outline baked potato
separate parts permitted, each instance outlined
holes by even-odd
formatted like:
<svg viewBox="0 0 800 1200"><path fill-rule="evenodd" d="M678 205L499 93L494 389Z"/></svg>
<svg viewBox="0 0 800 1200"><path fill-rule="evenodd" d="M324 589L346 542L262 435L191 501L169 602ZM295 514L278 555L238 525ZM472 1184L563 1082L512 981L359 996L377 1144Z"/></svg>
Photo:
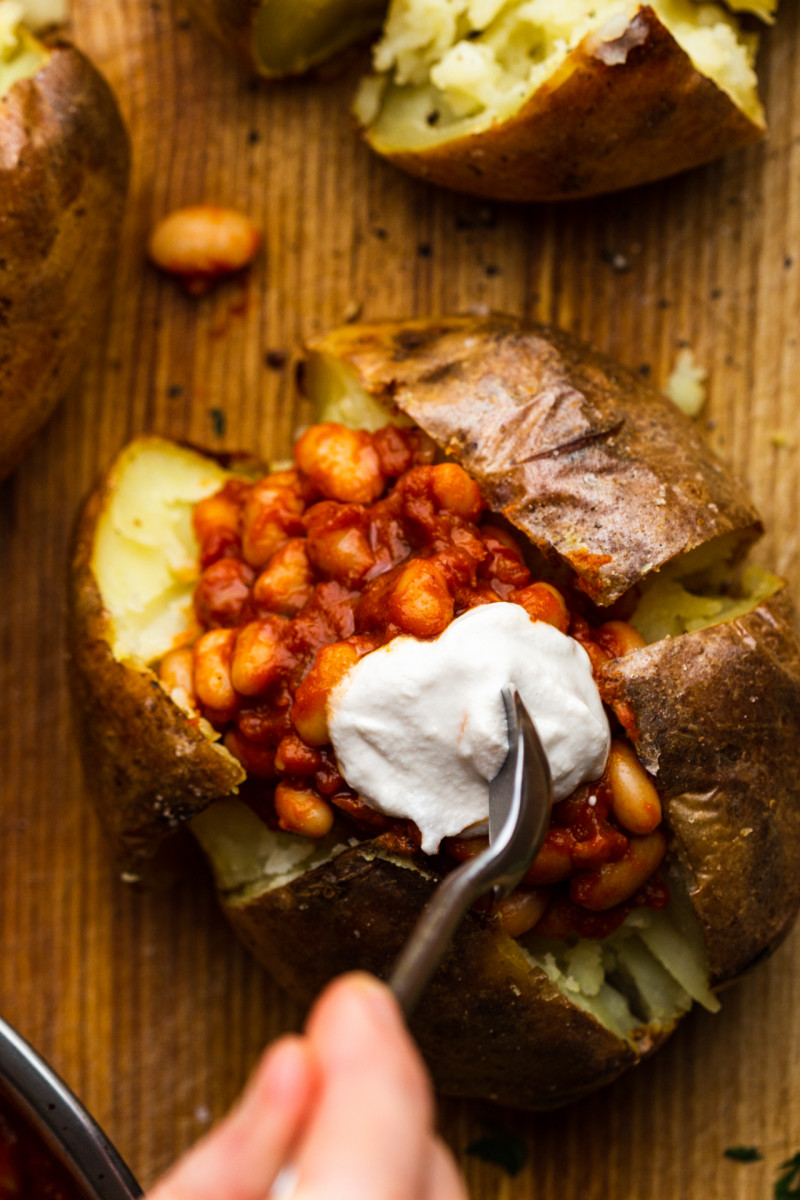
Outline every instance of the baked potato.
<svg viewBox="0 0 800 1200"><path fill-rule="evenodd" d="M460 191L502 200L547 201L586 197L649 182L700 165L762 137L766 127L754 68L758 39L750 14L771 22L774 0L740 0L726 5L692 0L571 0L510 0L460 0L364 0L344 5L341 0L234 0L192 0L196 13L243 65L267 77L299 73L385 25L373 51L373 70L359 86L353 111L371 148L412 174Z"/></svg>
<svg viewBox="0 0 800 1200"><path fill-rule="evenodd" d="M385 976L437 880L480 841L449 836L434 854L423 854L414 824L379 812L346 784L329 744L331 705L360 669L409 634L432 645L483 604L519 605L585 648L615 733L605 775L566 798L522 889L500 905L470 912L412 1022L441 1090L536 1109L560 1105L610 1081L661 1044L694 1001L717 1009L716 992L769 954L787 933L800 903L800 771L794 750L800 730L800 650L783 581L741 562L761 524L741 484L711 455L691 423L643 380L565 333L494 315L347 327L309 344L301 383L318 420L298 441L295 470L278 468L260 482L195 450L147 437L128 446L91 497L78 524L69 619L71 663L88 785L129 877L138 877L173 830L188 823L212 864L224 910L246 944L294 996L305 1003L337 972L359 966ZM657 810L638 830L617 806L614 755L628 761ZM595 905L583 884L607 881L634 847L657 848L654 860L629 889ZM607 856L566 879L552 864L573 833L585 851L594 835L609 839ZM439 591L408 588L410 564L429 583L438 570L452 590L448 608ZM453 546L483 564L458 578ZM375 536L360 543L367 512Z"/></svg>
<svg viewBox="0 0 800 1200"><path fill-rule="evenodd" d="M3 247L0 272L0 479L10 472L36 432L76 379L92 329L104 309L127 186L129 152L127 134L112 91L88 58L58 35L35 38L23 22L24 8L14 0L0 2L0 237Z"/></svg>
<svg viewBox="0 0 800 1200"><path fill-rule="evenodd" d="M644 183L697 166L763 136L765 128L754 68L757 38L722 6L683 0L654 0L649 4L613 1L465 4L457 18L447 0L393 0L381 39L374 50L374 73L362 83L354 109L371 147L399 166L430 181L477 195L515 201L546 201L586 197ZM768 5L753 6L767 17Z"/></svg>
<svg viewBox="0 0 800 1200"><path fill-rule="evenodd" d="M244 68L268 78L302 74L378 30L388 0L190 0L191 9L208 29Z"/></svg>

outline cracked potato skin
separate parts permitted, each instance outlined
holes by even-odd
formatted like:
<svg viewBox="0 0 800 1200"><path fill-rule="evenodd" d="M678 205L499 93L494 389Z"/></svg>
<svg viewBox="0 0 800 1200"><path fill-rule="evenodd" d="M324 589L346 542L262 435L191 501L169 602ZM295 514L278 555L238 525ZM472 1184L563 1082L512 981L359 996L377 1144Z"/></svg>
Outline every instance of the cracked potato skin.
<svg viewBox="0 0 800 1200"><path fill-rule="evenodd" d="M636 753L655 780L664 804L664 818L707 947L712 985L730 982L771 953L786 936L800 906L800 704L800 652L791 604L784 589L739 619L648 645L606 665L603 674L603 693L628 703L636 718Z"/></svg>
<svg viewBox="0 0 800 1200"><path fill-rule="evenodd" d="M0 479L11 471L33 437L78 376L88 340L106 305L110 271L116 249L128 181L129 153L127 133L110 87L89 60L66 41L44 39L51 56L33 76L16 82L0 100L0 397Z"/></svg>
<svg viewBox="0 0 800 1200"><path fill-rule="evenodd" d="M547 202L585 198L651 182L703 164L764 137L765 125L748 117L725 92L695 69L691 60L649 6L641 8L618 39L603 43L590 34L569 54L557 73L543 83L517 112L484 128L423 149L403 151L368 127L362 132L373 149L411 174L455 190L498 200Z"/></svg>
<svg viewBox="0 0 800 1200"><path fill-rule="evenodd" d="M381 402L408 415L475 478L493 511L501 512L549 558L560 558L575 572L580 586L597 605L606 606L674 557L723 535L734 534L743 548L762 531L759 517L742 484L713 457L694 426L665 397L635 374L566 332L503 315L347 325L309 344L308 351L342 360L354 370L360 384Z"/></svg>
<svg viewBox="0 0 800 1200"><path fill-rule="evenodd" d="M472 910L463 921L442 964L427 989L410 1024L441 1092L491 1100L516 1107L546 1109L567 1103L613 1080L640 1057L633 1048L601 1025L595 1018L572 1005L538 967L532 968L519 947L490 917ZM366 969L385 979L423 907L439 880L423 857L402 864L376 839L344 852L330 862L275 890L221 896L228 919L245 944L296 1000L307 1006L330 979L344 970ZM641 1030L641 1049L650 1052L666 1038L670 1030Z"/></svg>
<svg viewBox="0 0 800 1200"><path fill-rule="evenodd" d="M94 490L82 514L75 535L70 581L68 628L71 686L83 761L96 811L115 850L120 869L128 879L140 879L163 842L215 799L230 795L246 776L238 761L207 740L161 686L153 671L130 662L118 662L111 651L109 623L91 566L97 523L107 502L113 480L105 480Z"/></svg>

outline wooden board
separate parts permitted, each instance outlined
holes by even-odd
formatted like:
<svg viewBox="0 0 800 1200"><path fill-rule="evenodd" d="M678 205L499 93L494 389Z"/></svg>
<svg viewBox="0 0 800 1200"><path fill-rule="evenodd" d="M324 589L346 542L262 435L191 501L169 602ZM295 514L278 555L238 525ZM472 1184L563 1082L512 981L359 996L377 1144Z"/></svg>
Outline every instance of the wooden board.
<svg viewBox="0 0 800 1200"><path fill-rule="evenodd" d="M89 804L73 745L63 645L65 561L73 515L92 480L129 436L147 429L221 448L250 447L266 455L287 453L298 416L290 366L275 365L304 338L359 312L367 319L489 306L558 322L663 383L684 344L709 371L709 400L701 421L709 441L749 482L769 527L757 557L786 573L800 594L800 53L800 9L788 2L762 50L764 94L771 121L770 141L680 179L591 203L531 208L488 204L430 189L374 159L354 136L347 108L353 77L261 86L239 73L191 22L177 0L73 0L73 35L109 75L129 123L135 152L131 197L111 305L95 340L82 387L64 404L0 496L3 602L0 611L0 712L4 747L0 786L0 1010L42 1050L96 1115L146 1185L232 1101L263 1043L301 1017L229 936L202 873L171 894L137 894L116 880ZM442 1130L462 1162L474 1197L603 1200L747 1200L771 1196L778 1165L800 1148L800 928L769 964L725 996L721 1016L693 1015L658 1057L602 1094L557 1114L539 1117L449 1101L441 1109ZM146 265L143 246L154 220L174 206L201 200L248 210L265 231L265 251L246 281L193 301ZM493 1122L524 1140L530 1164L514 1179L464 1152ZM726 1146L758 1146L764 1161L744 1166L722 1157Z"/></svg>

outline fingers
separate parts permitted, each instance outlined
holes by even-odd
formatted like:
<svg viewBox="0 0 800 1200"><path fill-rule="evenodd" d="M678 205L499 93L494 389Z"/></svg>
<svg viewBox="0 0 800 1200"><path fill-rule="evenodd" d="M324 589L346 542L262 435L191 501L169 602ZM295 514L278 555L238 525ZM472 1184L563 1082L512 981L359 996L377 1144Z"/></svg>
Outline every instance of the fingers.
<svg viewBox="0 0 800 1200"><path fill-rule="evenodd" d="M438 1137L434 1137L431 1141L429 1153L427 1171L423 1186L423 1190L420 1194L420 1200L468 1200L465 1184L457 1169L451 1153Z"/></svg>
<svg viewBox="0 0 800 1200"><path fill-rule="evenodd" d="M300 1131L311 1109L317 1087L317 1071L312 1048L306 1039L287 1037L276 1043L261 1059L244 1094L225 1119L176 1165L151 1191L147 1200L263 1200L280 1168L290 1154Z"/></svg>
<svg viewBox="0 0 800 1200"><path fill-rule="evenodd" d="M352 975L334 982L321 997L309 1020L307 1036L317 1055L322 1081L312 1120L295 1159L298 1172L297 1200L353 1200L354 1196L380 1200L424 1200L431 1159L432 1096L428 1077L389 989L367 975ZM446 1180L445 1168L437 1154L436 1170ZM453 1200L462 1194L451 1189ZM436 1200L449 1200L447 1192Z"/></svg>

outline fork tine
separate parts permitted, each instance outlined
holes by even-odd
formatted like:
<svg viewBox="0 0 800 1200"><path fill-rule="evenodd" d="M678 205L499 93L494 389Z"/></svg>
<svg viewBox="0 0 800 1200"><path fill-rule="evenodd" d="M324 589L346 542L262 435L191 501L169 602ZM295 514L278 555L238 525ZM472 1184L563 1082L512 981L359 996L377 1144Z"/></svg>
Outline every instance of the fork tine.
<svg viewBox="0 0 800 1200"><path fill-rule="evenodd" d="M504 699L512 739L506 761L495 779L507 772L494 794L490 784L490 810L496 806L504 811L495 840L482 853L449 873L439 885L423 911L389 978L389 984L407 1017L411 1015L426 985L442 958L457 927L467 910L478 897L493 887L500 896L507 894L521 879L540 846L547 828L552 800L552 788L547 760L532 721L515 690L505 689Z"/></svg>

